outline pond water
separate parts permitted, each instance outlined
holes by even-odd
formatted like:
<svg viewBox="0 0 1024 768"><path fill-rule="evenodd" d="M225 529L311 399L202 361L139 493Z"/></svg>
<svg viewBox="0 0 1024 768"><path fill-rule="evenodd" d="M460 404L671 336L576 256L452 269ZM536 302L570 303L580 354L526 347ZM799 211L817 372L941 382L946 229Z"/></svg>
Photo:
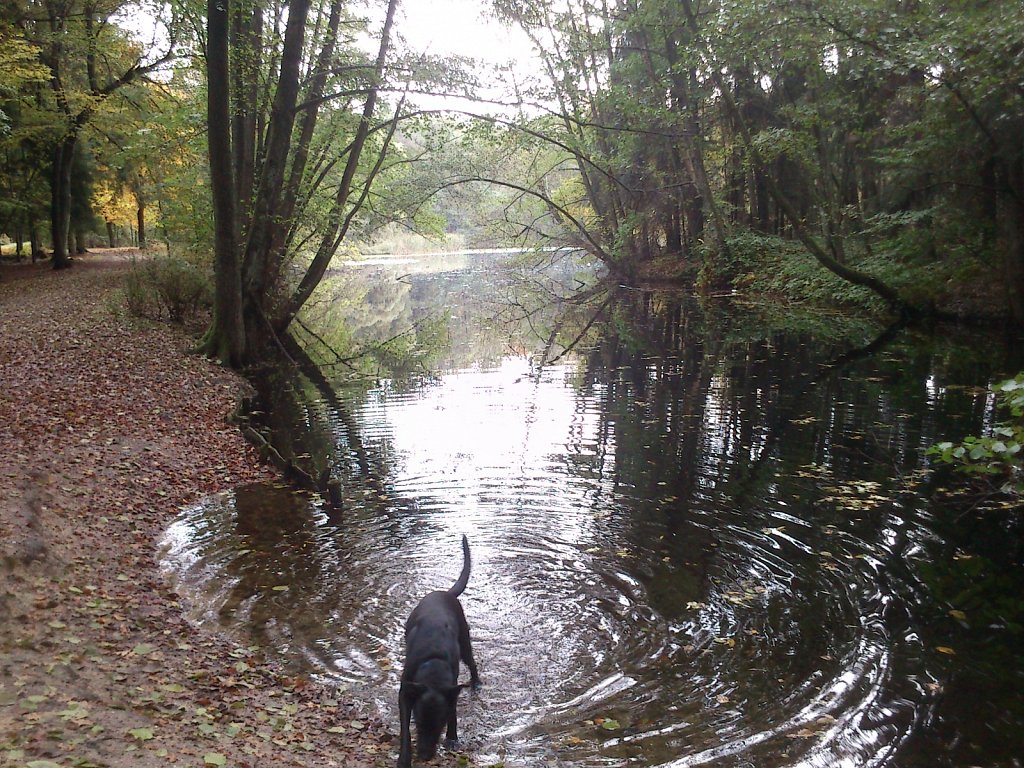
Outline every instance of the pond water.
<svg viewBox="0 0 1024 768"><path fill-rule="evenodd" d="M336 309L354 319L373 313L357 332L380 340L443 313L451 345L420 373L326 391L298 380L266 421L341 481L344 506L339 511L284 488L246 487L186 509L162 542L164 568L198 619L239 634L309 674L346 686L396 725L404 619L423 593L451 586L461 567L460 535L469 536L474 567L463 602L485 687L460 699L461 744L481 766L502 760L508 766L1018 766L1024 751L1021 532L1013 512L947 494L922 452L933 442L979 431L994 418L988 385L1024 364L1011 344L945 329L933 334L824 324L813 330L777 332L743 308L630 291L595 295L592 303L543 307L516 298L514 323L494 256L352 267L339 277L367 306ZM566 270L534 297L573 285Z"/></svg>

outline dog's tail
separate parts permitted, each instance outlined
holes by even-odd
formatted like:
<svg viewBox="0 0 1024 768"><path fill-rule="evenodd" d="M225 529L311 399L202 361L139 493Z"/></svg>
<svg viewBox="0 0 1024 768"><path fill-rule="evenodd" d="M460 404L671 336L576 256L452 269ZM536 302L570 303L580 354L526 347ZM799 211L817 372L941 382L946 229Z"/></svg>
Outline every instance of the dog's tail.
<svg viewBox="0 0 1024 768"><path fill-rule="evenodd" d="M464 591L468 583L471 568L470 551L467 537L463 534L462 541L462 545L464 557L464 564L460 576L452 587L448 590L448 594L457 597Z"/></svg>

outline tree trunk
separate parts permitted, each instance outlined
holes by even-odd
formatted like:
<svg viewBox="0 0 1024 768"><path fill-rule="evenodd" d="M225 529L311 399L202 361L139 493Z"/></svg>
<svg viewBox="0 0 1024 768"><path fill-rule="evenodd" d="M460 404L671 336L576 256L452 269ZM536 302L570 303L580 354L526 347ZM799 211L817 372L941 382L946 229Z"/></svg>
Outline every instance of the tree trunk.
<svg viewBox="0 0 1024 768"><path fill-rule="evenodd" d="M137 209L138 247L144 251L147 247L145 223L145 206L140 202Z"/></svg>
<svg viewBox="0 0 1024 768"><path fill-rule="evenodd" d="M1004 271L1009 309L1014 323L1020 328L1024 327L1024 152L1018 151L1006 168L1006 187L1007 191L1003 217L1004 244Z"/></svg>
<svg viewBox="0 0 1024 768"><path fill-rule="evenodd" d="M108 240L109 247L112 249L116 247L116 240L114 226L113 222L107 221L106 225Z"/></svg>
<svg viewBox="0 0 1024 768"><path fill-rule="evenodd" d="M370 120L374 114L380 85L390 45L390 34L397 6L397 0L389 0L373 77L359 125L352 143L340 186L329 216L330 224L310 265L279 317L277 328L279 332L284 331L321 281L351 218L342 221L343 211L349 200L353 180L369 131Z"/></svg>
<svg viewBox="0 0 1024 768"><path fill-rule="evenodd" d="M290 4L279 75L273 102L261 172L252 207L252 219L242 259L243 310L247 329L260 326L259 316L267 312L263 302L273 296L281 254L271 253L276 228L289 226L278 217L295 120L305 36L305 27L311 0L293 0Z"/></svg>
<svg viewBox="0 0 1024 768"><path fill-rule="evenodd" d="M29 220L29 226L30 252L31 263L35 264L40 253L41 249L38 232L38 228L37 223L33 220Z"/></svg>
<svg viewBox="0 0 1024 768"><path fill-rule="evenodd" d="M260 81L257 75L262 33L264 4L258 0L243 0L243 5L231 9L229 43L232 53L230 57L232 92L231 146L234 159L236 220L236 242L241 243L248 236L255 175L257 140L257 119Z"/></svg>
<svg viewBox="0 0 1024 768"><path fill-rule="evenodd" d="M236 368L244 364L245 342L242 314L242 293L241 272L236 237L236 205L231 155L229 62L228 45L228 0L208 0L207 60L208 80L208 140L215 233L215 294L213 322L202 345L205 352Z"/></svg>
<svg viewBox="0 0 1024 768"><path fill-rule="evenodd" d="M51 223L52 261L54 269L62 269L71 266L68 244L71 212L71 180L72 162L77 136L73 131L55 147L53 154L53 165L51 171Z"/></svg>
<svg viewBox="0 0 1024 768"><path fill-rule="evenodd" d="M724 255L728 254L727 236L725 221L714 195L704 161L703 140L703 131L698 114L698 105L692 95L696 81L696 72L691 69L686 72L679 72L679 55L674 40L670 37L666 40L665 51L672 73L672 84L671 93L675 110L682 115L687 136L683 144L682 158L700 197L701 213L700 232L691 230L691 238L695 240L703 235L703 221L711 219L714 239L714 250ZM692 226L698 222L692 221Z"/></svg>
<svg viewBox="0 0 1024 768"><path fill-rule="evenodd" d="M296 142L288 178L282 193L280 208L277 212L283 222L293 221L300 194L300 186L308 164L310 150L319 113L320 102L323 97L336 46L343 4L341 0L332 0L325 35L325 41L320 53L311 83L304 95L304 106L299 108L298 138ZM293 233L293 227L281 226L272 231L268 247L272 253L283 253L287 247L289 235Z"/></svg>

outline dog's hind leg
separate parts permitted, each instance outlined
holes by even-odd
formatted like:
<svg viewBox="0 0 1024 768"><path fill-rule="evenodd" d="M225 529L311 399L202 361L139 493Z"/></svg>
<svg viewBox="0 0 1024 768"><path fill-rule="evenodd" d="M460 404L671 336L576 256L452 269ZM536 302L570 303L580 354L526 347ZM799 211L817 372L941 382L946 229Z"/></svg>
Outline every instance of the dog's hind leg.
<svg viewBox="0 0 1024 768"><path fill-rule="evenodd" d="M469 670L471 675L471 685L473 690L479 689L482 685L473 654L468 625L464 620L460 632L460 657Z"/></svg>

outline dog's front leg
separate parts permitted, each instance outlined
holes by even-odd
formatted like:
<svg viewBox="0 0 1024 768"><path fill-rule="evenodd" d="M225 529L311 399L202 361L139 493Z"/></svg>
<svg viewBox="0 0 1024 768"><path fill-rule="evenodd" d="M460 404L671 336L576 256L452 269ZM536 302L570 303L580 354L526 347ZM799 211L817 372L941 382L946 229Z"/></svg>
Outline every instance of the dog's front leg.
<svg viewBox="0 0 1024 768"><path fill-rule="evenodd" d="M450 703L446 735L446 746L451 749L458 743L457 726L457 706L455 700Z"/></svg>
<svg viewBox="0 0 1024 768"><path fill-rule="evenodd" d="M400 726L400 749L398 761L398 768L411 768L411 735L410 728L411 710L410 693L404 683L400 685L399 702Z"/></svg>

